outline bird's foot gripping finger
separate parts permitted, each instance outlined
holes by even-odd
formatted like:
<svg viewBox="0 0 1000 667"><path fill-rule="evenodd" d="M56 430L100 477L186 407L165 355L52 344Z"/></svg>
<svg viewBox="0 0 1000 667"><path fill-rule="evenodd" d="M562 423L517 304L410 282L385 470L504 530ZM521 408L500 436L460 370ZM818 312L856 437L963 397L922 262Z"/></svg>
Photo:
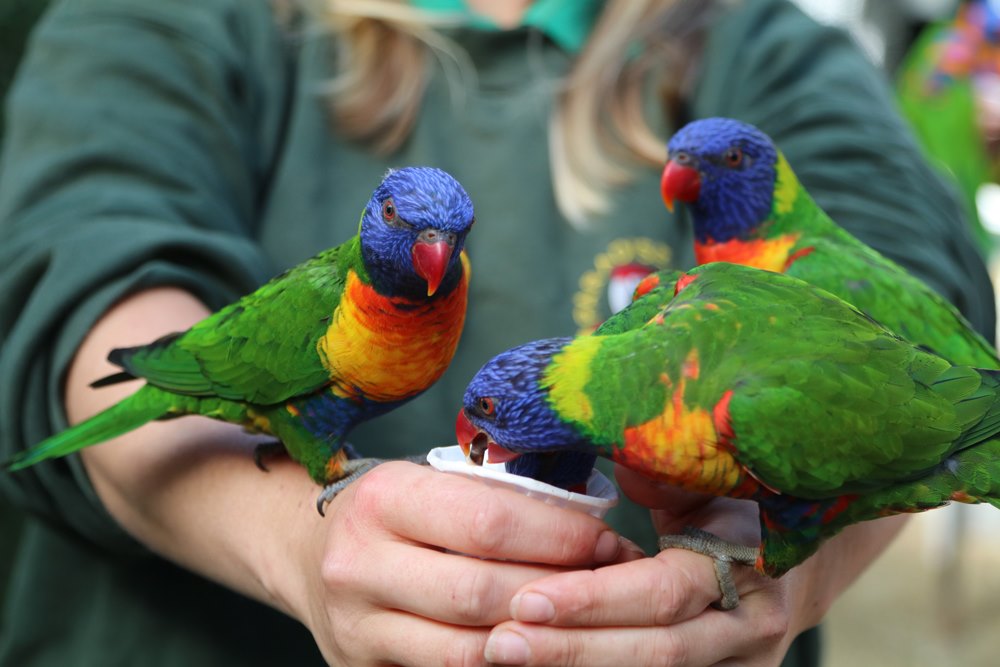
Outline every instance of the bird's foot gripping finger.
<svg viewBox="0 0 1000 667"><path fill-rule="evenodd" d="M713 534L688 525L681 535L664 535L659 537L659 546L662 551L668 548L681 548L712 557L721 594L719 608L730 611L739 605L739 596L733 579L731 566L734 562L753 567L758 557L758 549L725 541Z"/></svg>
<svg viewBox="0 0 1000 667"><path fill-rule="evenodd" d="M253 457L255 465L264 472L269 471L265 462L266 459L282 455L286 453L286 449L283 443L278 440L273 440L257 444L254 448Z"/></svg>
<svg viewBox="0 0 1000 667"><path fill-rule="evenodd" d="M346 459L339 465L341 476L324 487L317 500L316 507L321 516L325 516L325 507L330 502L351 483L376 466L389 460L410 462L422 465L428 465L426 454L421 454L391 459L369 458Z"/></svg>

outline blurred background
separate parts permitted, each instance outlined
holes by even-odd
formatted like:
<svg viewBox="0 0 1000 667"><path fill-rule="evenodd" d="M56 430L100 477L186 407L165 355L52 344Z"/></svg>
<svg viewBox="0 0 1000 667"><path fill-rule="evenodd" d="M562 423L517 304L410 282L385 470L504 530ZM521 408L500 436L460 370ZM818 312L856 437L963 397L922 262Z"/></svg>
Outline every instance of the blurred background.
<svg viewBox="0 0 1000 667"><path fill-rule="evenodd" d="M997 285L1000 274L1000 79L1000 0L794 0L819 21L843 27L896 85L901 107L931 159L946 174L969 209L972 228ZM955 506L916 516L886 554L837 603L824 624L826 667L929 667L934 666L993 667L999 663L1000 635L1000 512L990 507ZM31 28L48 0L0 0L0 96L4 96ZM4 599L10 562L15 551L22 518L0 500L0 602Z"/></svg>

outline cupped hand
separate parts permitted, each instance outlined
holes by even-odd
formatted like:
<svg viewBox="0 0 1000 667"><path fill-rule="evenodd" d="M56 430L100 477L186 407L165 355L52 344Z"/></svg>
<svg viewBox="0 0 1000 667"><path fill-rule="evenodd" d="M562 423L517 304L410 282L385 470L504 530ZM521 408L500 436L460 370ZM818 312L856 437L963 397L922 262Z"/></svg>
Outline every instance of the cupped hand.
<svg viewBox="0 0 1000 667"><path fill-rule="evenodd" d="M498 665L659 665L696 666L732 664L747 665L779 665L794 635L809 625L799 627L792 615L798 610L797 569L775 581L741 566L733 567L741 604L733 611L722 611L712 606L721 596L711 559L684 549L669 549L652 557L586 570L556 573L521 587L511 601L511 620L500 624L491 632L486 651L487 660ZM692 494L658 484L620 467L615 474L626 495L653 510L652 517L658 534L677 533L686 525L695 525L731 541L752 544L760 542L756 505L750 502Z"/></svg>
<svg viewBox="0 0 1000 667"><path fill-rule="evenodd" d="M618 536L599 520L583 514L549 506L507 490L490 488L476 481L406 463L390 462L373 469L338 495L328 508L327 518L311 517L296 529L313 533L312 548L304 550L295 566L302 569L304 589L290 606L311 630L326 659L333 664L484 665L484 648L490 627L509 619L510 600L517 589L536 579L569 568L621 561L627 555Z"/></svg>

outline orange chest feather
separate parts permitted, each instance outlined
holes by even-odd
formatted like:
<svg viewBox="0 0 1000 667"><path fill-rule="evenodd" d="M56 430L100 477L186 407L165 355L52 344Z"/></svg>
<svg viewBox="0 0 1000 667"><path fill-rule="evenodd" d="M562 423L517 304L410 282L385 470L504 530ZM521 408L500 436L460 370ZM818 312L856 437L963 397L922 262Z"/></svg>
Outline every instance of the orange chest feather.
<svg viewBox="0 0 1000 667"><path fill-rule="evenodd" d="M716 261L724 261L777 272L784 272L793 257L790 252L799 239L799 234L787 234L771 239L754 239L746 241L735 239L724 242L719 242L695 243L695 252L696 260L699 265Z"/></svg>
<svg viewBox="0 0 1000 667"><path fill-rule="evenodd" d="M430 301L415 302L405 299L380 296L371 286L365 285L352 271L348 276L344 294L325 335L317 343L318 352L334 383L334 391L344 396L362 396L374 400L386 402L408 398L426 389L440 377L452 359L464 325L467 299L468 275L467 269L458 285L448 296Z"/></svg>
<svg viewBox="0 0 1000 667"><path fill-rule="evenodd" d="M622 465L689 490L716 495L729 495L735 497L746 497L752 495L758 485L733 456L726 440L731 434L728 430L727 397L713 410L685 406L683 398L686 379L682 379L659 415L643 423L625 429L623 446L614 450L613 459Z"/></svg>

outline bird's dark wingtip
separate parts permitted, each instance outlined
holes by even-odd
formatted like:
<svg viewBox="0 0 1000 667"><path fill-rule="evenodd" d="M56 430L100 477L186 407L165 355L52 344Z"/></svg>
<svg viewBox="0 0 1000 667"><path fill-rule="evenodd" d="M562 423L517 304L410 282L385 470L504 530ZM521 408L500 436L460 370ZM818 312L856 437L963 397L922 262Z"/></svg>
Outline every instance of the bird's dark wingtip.
<svg viewBox="0 0 1000 667"><path fill-rule="evenodd" d="M100 388L135 379L137 377L127 372L119 372L94 381L90 385L91 388Z"/></svg>
<svg viewBox="0 0 1000 667"><path fill-rule="evenodd" d="M12 473L27 466L19 465L23 460L24 457L15 455L0 461L0 471L8 473Z"/></svg>

